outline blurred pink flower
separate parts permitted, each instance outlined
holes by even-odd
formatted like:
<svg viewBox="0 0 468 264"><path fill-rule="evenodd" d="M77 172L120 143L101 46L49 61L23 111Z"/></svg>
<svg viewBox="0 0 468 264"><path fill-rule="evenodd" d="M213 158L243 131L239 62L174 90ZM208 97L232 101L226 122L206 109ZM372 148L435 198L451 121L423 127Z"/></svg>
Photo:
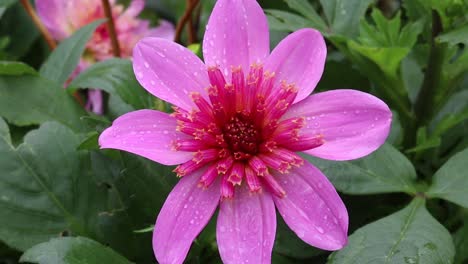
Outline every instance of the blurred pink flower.
<svg viewBox="0 0 468 264"><path fill-rule="evenodd" d="M203 43L204 63L184 46L159 38L143 38L134 49L134 71L139 82L152 94L175 105L173 115L151 110L135 111L119 117L99 138L100 146L128 151L166 165L181 164L174 170L181 179L169 195L157 218L153 235L153 247L158 263L182 263L193 241L208 222L220 204L217 222L217 241L222 260L226 263L270 263L276 228L276 207L288 226L305 242L316 247L328 250L340 250L347 242L348 218L345 206L334 188L322 172L295 152L302 152L325 159L338 160L356 159L369 154L383 144L389 132L391 121L391 112L385 103L370 94L352 90L336 90L310 95L323 73L327 49L322 35L314 29L302 29L287 36L270 54L268 25L264 13L255 0L218 0L207 25Z"/></svg>
<svg viewBox="0 0 468 264"><path fill-rule="evenodd" d="M101 0L35 0L38 14L45 26L51 33L54 38L59 41L70 36L76 31L82 27L96 20L101 19L106 17L103 9ZM174 26L167 21L161 20L159 26L155 28L150 28L149 21L143 20L137 17L144 7L144 0L132 0L128 8L124 10L123 6L119 4L114 0L110 0L116 31L120 46L121 56L125 58L131 57L133 48L137 41L144 37L151 36L165 38L171 41L174 37ZM74 73L75 76L94 62L104 60L113 57L111 43L106 24L99 26L87 44L85 52L77 68ZM89 100L87 106L94 112L101 114L103 110L102 105L102 93L97 90L89 90Z"/></svg>

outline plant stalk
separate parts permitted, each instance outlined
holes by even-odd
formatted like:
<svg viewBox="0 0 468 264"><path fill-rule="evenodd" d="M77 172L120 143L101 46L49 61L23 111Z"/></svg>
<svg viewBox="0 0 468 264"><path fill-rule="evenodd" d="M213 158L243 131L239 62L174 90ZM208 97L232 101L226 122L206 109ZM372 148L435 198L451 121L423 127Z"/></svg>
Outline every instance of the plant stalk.
<svg viewBox="0 0 468 264"><path fill-rule="evenodd" d="M176 31L174 41L176 42L180 42L181 35L184 27L187 22L191 19L192 15L193 12L200 1L201 0L189 0L191 1L187 1L187 7L183 15L179 21L178 22L176 27Z"/></svg>
<svg viewBox="0 0 468 264"><path fill-rule="evenodd" d="M442 71L446 50L446 44L437 43L435 39L442 30L442 25L440 17L435 10L432 13L432 34L429 59L423 82L415 104L415 113L418 127L427 125L432 118L435 112L436 104L435 100L438 89L441 89L442 77Z"/></svg>
<svg viewBox="0 0 468 264"><path fill-rule="evenodd" d="M110 5L109 0L102 0L102 3L103 7L107 20L107 26L112 46L112 50L114 57L120 57L121 55L120 47L116 32L114 21L112 14L111 6Z"/></svg>
<svg viewBox="0 0 468 264"><path fill-rule="evenodd" d="M57 45L55 41L49 31L45 27L42 23L31 4L30 4L29 0L22 0L20 1L26 11L31 18L33 22L41 33L44 38L45 39L47 44L51 50L55 49Z"/></svg>

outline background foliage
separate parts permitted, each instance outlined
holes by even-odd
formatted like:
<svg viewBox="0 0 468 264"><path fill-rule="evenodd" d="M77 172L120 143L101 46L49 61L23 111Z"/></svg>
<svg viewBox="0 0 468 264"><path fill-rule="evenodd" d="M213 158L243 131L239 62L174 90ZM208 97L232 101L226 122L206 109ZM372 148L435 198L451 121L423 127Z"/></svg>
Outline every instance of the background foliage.
<svg viewBox="0 0 468 264"><path fill-rule="evenodd" d="M351 88L373 93L389 104L394 114L391 134L386 144L373 154L355 161L333 162L307 157L325 173L341 193L350 215L350 241L345 249L332 253L316 249L301 242L279 218L272 263L468 263L468 132L468 0L300 0L260 1L269 18L272 48L288 33L303 27L312 27L320 30L326 38L329 51L324 75L316 90ZM97 140L99 133L119 115L137 109L147 108L168 111L168 106L148 94L134 78L130 60L116 58L98 63L83 72L63 90L63 84L75 68L89 38L101 21L95 22L81 29L51 52L19 3L14 0L3 0L0 6L0 263L90 263L155 263L151 247L151 227L167 195L176 181L172 169L124 152L98 149ZM215 237L215 225L212 221L192 246L187 263L220 263ZM185 10L185 1L149 1L143 16L156 23L159 16L176 23ZM107 94L105 115L97 116L84 110L74 97L90 87L102 89ZM202 39L204 28L214 1L202 0L197 38ZM188 44L185 33L181 42ZM191 49L200 52L196 43Z"/></svg>

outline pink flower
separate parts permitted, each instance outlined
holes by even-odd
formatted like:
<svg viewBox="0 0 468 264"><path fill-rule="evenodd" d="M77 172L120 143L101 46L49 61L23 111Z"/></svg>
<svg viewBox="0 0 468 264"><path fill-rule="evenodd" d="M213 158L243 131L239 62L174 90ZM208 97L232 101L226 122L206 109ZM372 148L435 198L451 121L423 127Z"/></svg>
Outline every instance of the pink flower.
<svg viewBox="0 0 468 264"><path fill-rule="evenodd" d="M134 70L138 80L150 93L175 105L173 115L151 110L140 110L123 115L101 134L99 141L101 147L125 150L166 165L181 164L174 171L182 178L169 195L157 218L153 238L154 254L160 263L182 263L193 241L210 219L216 208L220 205L217 227L217 241L223 263L270 263L276 228L276 208L290 228L305 242L322 249L335 250L342 248L347 242L348 216L344 205L331 183L319 170L295 153L302 152L326 159L339 160L355 159L367 155L383 144L388 134L391 121L391 112L385 103L370 94L352 90L337 90L310 95L322 75L326 56L326 46L322 35L314 29L303 29L289 35L270 53L267 19L255 0L218 0L207 25L203 45L205 64L183 46L158 38L144 38L134 48Z"/></svg>
<svg viewBox="0 0 468 264"><path fill-rule="evenodd" d="M59 41L70 36L76 31L82 27L96 20L106 18L101 0L36 0L36 6L38 14L45 26L51 33L54 38ZM174 28L169 22L161 20L159 26L155 28L150 28L148 21L142 20L137 17L144 7L144 0L132 0L129 7L125 10L122 5L117 4L115 0L110 0L116 31L120 46L121 56L125 58L132 56L132 50L137 41L144 37L151 36L165 38L171 40L174 38ZM74 73L75 76L94 62L104 60L113 57L111 43L106 24L104 24L98 27L87 44L85 53L79 65ZM91 91L89 93L89 100L88 105L92 111L101 114L102 112L102 95L100 91Z"/></svg>

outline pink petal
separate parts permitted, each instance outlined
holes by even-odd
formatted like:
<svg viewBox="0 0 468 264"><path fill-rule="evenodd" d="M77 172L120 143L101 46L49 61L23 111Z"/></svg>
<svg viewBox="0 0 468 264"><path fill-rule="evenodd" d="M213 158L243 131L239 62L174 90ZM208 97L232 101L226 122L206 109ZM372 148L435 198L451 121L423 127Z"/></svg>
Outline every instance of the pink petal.
<svg viewBox="0 0 468 264"><path fill-rule="evenodd" d="M167 21L160 19L159 21L159 25L156 27L150 30L146 35L146 36L151 37L157 37L162 38L173 41L175 36L175 29L173 24Z"/></svg>
<svg viewBox="0 0 468 264"><path fill-rule="evenodd" d="M102 115L103 113L103 96L102 91L93 89L89 89L91 90L88 90L88 101L85 108L99 115Z"/></svg>
<svg viewBox="0 0 468 264"><path fill-rule="evenodd" d="M191 175L184 176L170 193L163 206L157 218L153 235L153 249L156 257L159 263L169 263L174 264L183 262L188 252L193 241L208 222L213 214L219 202L220 197L219 186L219 182L216 182L207 189L197 187L198 182L203 171L199 170Z"/></svg>
<svg viewBox="0 0 468 264"><path fill-rule="evenodd" d="M133 57L134 61L133 66L136 77L142 86L152 94L162 99L186 110L191 110L195 105L189 98L190 92L197 92L206 98L208 98L205 88L209 86L208 74L205 65L194 53L182 46L166 39L148 37L139 41L136 45L133 52Z"/></svg>
<svg viewBox="0 0 468 264"><path fill-rule="evenodd" d="M319 31L312 29L301 29L289 35L279 43L268 58L265 64L265 69L275 73L276 82L278 83L284 80L288 83L294 83L298 89L298 94L295 100L297 102L305 98L314 90L322 75L325 63L327 51L326 45L323 37ZM276 85L277 89L281 85Z"/></svg>
<svg viewBox="0 0 468 264"><path fill-rule="evenodd" d="M114 121L111 127L102 132L99 138L99 144L101 148L109 148L127 151L166 165L176 165L190 160L193 156L192 152L173 151L172 146L172 141L179 139L185 139L190 137L176 131L176 119L165 113L153 110L139 110L128 113L121 116Z"/></svg>
<svg viewBox="0 0 468 264"><path fill-rule="evenodd" d="M301 131L302 134L313 135L321 134L325 142L322 146L306 151L306 153L322 158L334 160L347 160L359 158L369 154L382 145L385 141L389 133L391 123L392 113L386 104L378 98L366 93L354 90L335 90L314 94L301 102L292 106L286 114L284 118L293 117L304 117L306 120L306 125Z"/></svg>
<svg viewBox="0 0 468 264"><path fill-rule="evenodd" d="M59 0L35 0L35 4L37 11L38 16L40 17L41 21L47 29L51 34L53 38L60 40L67 37L69 34L68 26L67 9L67 1Z"/></svg>
<svg viewBox="0 0 468 264"><path fill-rule="evenodd" d="M237 188L233 199L228 199L221 201L220 210L217 222L217 241L221 257L224 263L271 263L271 256L276 230L276 214L273 201L269 193L251 193L245 184L241 187Z"/></svg>
<svg viewBox="0 0 468 264"><path fill-rule="evenodd" d="M291 173L287 174L274 173L277 179L286 192L285 198L273 197L276 207L289 227L304 241L309 244L316 247L327 250L338 250L345 246L347 242L348 218L347 210L333 186L323 174L316 167L306 161L304 165L291 171Z"/></svg>
<svg viewBox="0 0 468 264"><path fill-rule="evenodd" d="M255 62L263 62L269 53L269 36L268 25L266 17L258 3L253 0L240 0L236 1L228 0L218 0L213 10L206 28L203 44L203 52L205 61L208 66L220 66L224 74L230 79L230 71L232 66L241 66L247 72L251 64Z"/></svg>

